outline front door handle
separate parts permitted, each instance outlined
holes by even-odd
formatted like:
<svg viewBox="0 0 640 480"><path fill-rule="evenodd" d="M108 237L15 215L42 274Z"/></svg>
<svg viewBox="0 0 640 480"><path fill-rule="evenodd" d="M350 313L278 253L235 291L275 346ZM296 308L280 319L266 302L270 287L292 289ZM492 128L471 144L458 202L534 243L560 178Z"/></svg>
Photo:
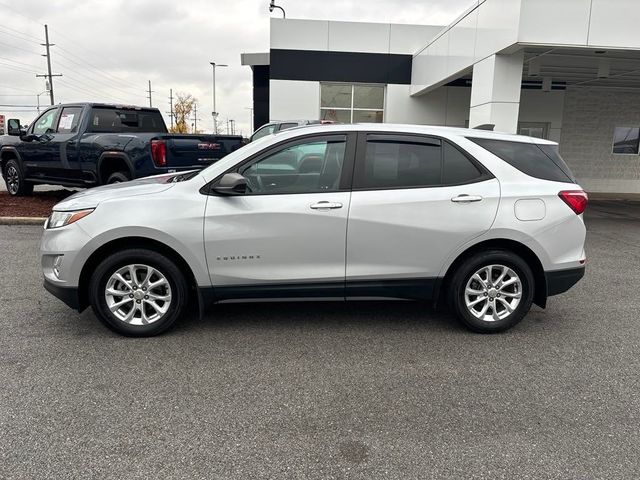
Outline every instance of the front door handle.
<svg viewBox="0 0 640 480"><path fill-rule="evenodd" d="M311 205L310 206L311 209L319 210L323 210L336 209L342 208L342 203L337 202L321 201Z"/></svg>
<svg viewBox="0 0 640 480"><path fill-rule="evenodd" d="M455 203L469 203L482 201L483 197L476 195L472 195L462 194L455 197L451 198L451 201Z"/></svg>

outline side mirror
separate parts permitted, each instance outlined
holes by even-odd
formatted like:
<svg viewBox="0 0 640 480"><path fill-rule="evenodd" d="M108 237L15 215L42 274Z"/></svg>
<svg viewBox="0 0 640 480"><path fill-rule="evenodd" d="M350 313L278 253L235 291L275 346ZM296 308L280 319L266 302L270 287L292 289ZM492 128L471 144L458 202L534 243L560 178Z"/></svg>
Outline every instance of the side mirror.
<svg viewBox="0 0 640 480"><path fill-rule="evenodd" d="M7 131L8 135L15 136L20 136L22 132L19 119L9 119L7 123Z"/></svg>
<svg viewBox="0 0 640 480"><path fill-rule="evenodd" d="M247 181L245 177L238 173L226 173L212 188L212 190L223 195L242 195L246 193L247 189Z"/></svg>

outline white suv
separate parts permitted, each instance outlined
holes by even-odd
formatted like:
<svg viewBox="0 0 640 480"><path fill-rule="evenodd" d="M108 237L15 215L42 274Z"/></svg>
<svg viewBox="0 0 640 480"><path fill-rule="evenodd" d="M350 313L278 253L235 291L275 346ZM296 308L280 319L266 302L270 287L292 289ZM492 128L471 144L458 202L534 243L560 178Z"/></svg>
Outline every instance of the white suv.
<svg viewBox="0 0 640 480"><path fill-rule="evenodd" d="M378 124L310 126L269 135L240 149L202 171L160 176L80 192L56 205L45 226L41 249L45 288L80 312L90 304L98 318L114 331L131 336L156 335L171 326L191 303L203 310L209 303L243 299L330 298L334 299L395 298L447 303L464 325L478 332L500 332L522 320L534 302L544 308L548 296L566 291L583 276L585 229L582 216L588 199L550 141L477 130L419 126Z"/></svg>

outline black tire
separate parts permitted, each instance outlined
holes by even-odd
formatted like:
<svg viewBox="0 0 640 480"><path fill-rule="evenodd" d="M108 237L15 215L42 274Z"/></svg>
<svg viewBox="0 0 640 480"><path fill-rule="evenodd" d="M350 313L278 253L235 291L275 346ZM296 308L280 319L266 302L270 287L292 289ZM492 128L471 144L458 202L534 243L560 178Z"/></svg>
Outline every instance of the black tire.
<svg viewBox="0 0 640 480"><path fill-rule="evenodd" d="M5 184L10 195L15 196L27 196L32 195L34 187L33 183L26 181L24 177L24 173L21 168L18 161L14 159L7 160L4 170Z"/></svg>
<svg viewBox="0 0 640 480"><path fill-rule="evenodd" d="M107 179L106 184L110 184L126 182L130 180L130 175L126 172L115 172L111 174L110 174Z"/></svg>
<svg viewBox="0 0 640 480"><path fill-rule="evenodd" d="M482 333L494 333L504 331L519 323L530 310L534 296L535 286L535 280L531 269L521 257L509 251L503 250L491 250L475 254L464 262L453 275L449 288L449 305L455 315L466 327L475 332ZM467 307L465 299L465 292L467 284L473 275L481 269L491 265L501 265L509 268L517 275L521 282L520 301L510 314L504 318L497 320L489 321L478 318L471 313ZM502 294L501 299L497 298L489 299L493 295L497 295L494 288L487 297L492 313L494 304L498 306L498 313L506 311L503 301L507 298ZM482 310L485 301L479 295L471 298L480 300L479 304L474 308ZM517 287L507 287L508 292L515 291ZM474 286L480 284L475 282ZM495 269L500 274L499 270Z"/></svg>
<svg viewBox="0 0 640 480"><path fill-rule="evenodd" d="M90 303L95 314L102 323L112 330L125 336L142 337L158 335L168 329L183 314L187 303L188 289L184 274L174 262L163 255L154 251L145 249L128 249L110 255L97 266L90 280L89 289ZM120 269L132 264L146 265L158 271L169 282L171 298L166 313L158 319L148 324L134 324L128 323L116 317L108 307L105 292L109 279ZM142 308L151 309L142 299Z"/></svg>

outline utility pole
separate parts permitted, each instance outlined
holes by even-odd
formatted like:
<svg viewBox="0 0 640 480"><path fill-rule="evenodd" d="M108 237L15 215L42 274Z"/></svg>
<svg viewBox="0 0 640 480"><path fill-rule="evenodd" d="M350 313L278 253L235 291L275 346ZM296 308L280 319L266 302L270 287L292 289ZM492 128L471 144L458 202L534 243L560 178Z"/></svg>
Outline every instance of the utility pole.
<svg viewBox="0 0 640 480"><path fill-rule="evenodd" d="M193 133L197 133L197 103L194 103L194 129Z"/></svg>
<svg viewBox="0 0 640 480"><path fill-rule="evenodd" d="M230 118L229 123L230 123L231 135L235 135L235 120L231 119Z"/></svg>
<svg viewBox="0 0 640 480"><path fill-rule="evenodd" d="M173 104L173 100L172 89L170 89L170 94L169 98L170 102L170 113L169 111L170 117L170 121L171 129L173 129L174 125L174 117Z"/></svg>
<svg viewBox="0 0 640 480"><path fill-rule="evenodd" d="M61 77L63 74L52 74L51 63L50 51L50 47L55 45L49 43L48 30L48 25L44 24L45 32L45 43L40 45L45 46L46 50L46 54L42 54L47 58L47 64L48 74L42 75L36 74L36 77L44 77L48 79L49 87L48 89L49 91L51 105L55 105L54 97L53 82L52 77Z"/></svg>
<svg viewBox="0 0 640 480"><path fill-rule="evenodd" d="M148 84L148 92L149 106L152 107L152 95L153 91L151 89L151 82L149 79Z"/></svg>

